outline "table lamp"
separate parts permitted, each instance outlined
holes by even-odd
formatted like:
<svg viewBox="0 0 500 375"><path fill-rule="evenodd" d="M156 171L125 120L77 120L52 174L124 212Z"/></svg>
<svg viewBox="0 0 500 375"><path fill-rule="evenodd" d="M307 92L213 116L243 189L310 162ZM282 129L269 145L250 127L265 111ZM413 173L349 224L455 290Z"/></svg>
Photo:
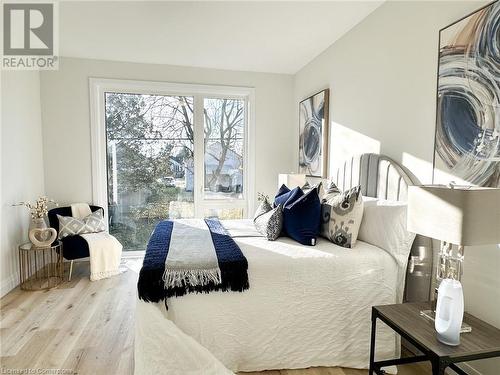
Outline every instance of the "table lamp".
<svg viewBox="0 0 500 375"><path fill-rule="evenodd" d="M303 187L306 182L306 175L304 174L297 174L292 173L288 174L279 174L278 181L278 187L279 187L284 184L285 185L289 188L292 189L298 186L299 187Z"/></svg>
<svg viewBox="0 0 500 375"><path fill-rule="evenodd" d="M463 296L462 287L460 282L463 271L464 251L465 246L492 244L500 244L500 189L466 186L422 185L424 186L410 186L408 190L408 206L407 227L408 231L436 239L441 241L436 279L439 284L437 303L435 317L435 325L439 341L449 345L458 345L463 317ZM423 311L422 315L433 316L429 311ZM457 245L455 251L452 245Z"/></svg>

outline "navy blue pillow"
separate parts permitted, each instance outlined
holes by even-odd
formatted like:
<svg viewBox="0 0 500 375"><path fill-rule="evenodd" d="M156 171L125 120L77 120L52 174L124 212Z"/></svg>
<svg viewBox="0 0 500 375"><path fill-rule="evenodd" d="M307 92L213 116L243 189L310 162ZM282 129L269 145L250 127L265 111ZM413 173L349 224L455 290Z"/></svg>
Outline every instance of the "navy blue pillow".
<svg viewBox="0 0 500 375"><path fill-rule="evenodd" d="M283 205L289 204L293 202L305 194L303 192L299 187L297 187L291 190L283 184L278 191L275 197L274 203L274 207L281 205L285 206Z"/></svg>
<svg viewBox="0 0 500 375"><path fill-rule="evenodd" d="M290 192L290 189L284 184L282 184L275 196L275 198L286 193Z"/></svg>
<svg viewBox="0 0 500 375"><path fill-rule="evenodd" d="M293 202L287 202L284 207L283 214L284 221L283 226L284 230L289 237L304 245L315 245L319 231L321 214L321 205L317 189L312 189L312 190L303 195Z"/></svg>
<svg viewBox="0 0 500 375"><path fill-rule="evenodd" d="M315 245L319 231L321 216L321 207L317 189L312 189L305 194L300 187L295 188L291 190L283 184L278 191L275 197L274 205L283 205L283 233L300 243L306 245Z"/></svg>

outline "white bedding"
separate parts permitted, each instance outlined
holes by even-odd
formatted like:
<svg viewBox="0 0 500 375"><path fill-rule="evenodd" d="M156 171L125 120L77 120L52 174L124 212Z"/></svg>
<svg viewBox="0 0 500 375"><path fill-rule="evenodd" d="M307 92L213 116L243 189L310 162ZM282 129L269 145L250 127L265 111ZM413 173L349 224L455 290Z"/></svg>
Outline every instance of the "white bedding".
<svg viewBox="0 0 500 375"><path fill-rule="evenodd" d="M225 374L222 364L233 371L255 371L267 369L300 368L315 366L340 366L358 368L367 368L369 361L371 305L396 303L400 298L404 282L398 264L386 251L358 240L354 249L345 249L320 238L314 247L303 246L288 238L282 237L272 243L261 237L239 237L235 239L248 261L250 289L242 293L214 292L207 294L191 294L168 300L168 314L163 303L149 305L139 300L136 318L137 330L135 349L136 374ZM377 340L377 359L390 358L397 354L396 335L390 330L378 323ZM218 360L210 359L204 347Z"/></svg>

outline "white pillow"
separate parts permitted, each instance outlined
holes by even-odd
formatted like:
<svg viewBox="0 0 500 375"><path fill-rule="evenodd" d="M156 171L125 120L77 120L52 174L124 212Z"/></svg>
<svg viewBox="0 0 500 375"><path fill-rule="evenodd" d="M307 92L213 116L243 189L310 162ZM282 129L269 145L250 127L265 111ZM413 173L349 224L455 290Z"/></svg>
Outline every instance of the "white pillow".
<svg viewBox="0 0 500 375"><path fill-rule="evenodd" d="M358 239L381 248L393 256L400 266L406 267L407 262L412 245L415 238L415 234L407 231L406 227L407 223L406 219L407 215L407 202L392 201L363 197L364 203L364 211L358 235Z"/></svg>

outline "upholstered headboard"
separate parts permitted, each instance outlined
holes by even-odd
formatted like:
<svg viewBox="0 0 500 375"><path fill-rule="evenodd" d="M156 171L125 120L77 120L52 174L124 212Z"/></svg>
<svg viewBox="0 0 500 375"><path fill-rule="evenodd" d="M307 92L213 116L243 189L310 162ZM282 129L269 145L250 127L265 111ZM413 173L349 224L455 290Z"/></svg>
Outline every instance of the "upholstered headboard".
<svg viewBox="0 0 500 375"><path fill-rule="evenodd" d="M406 168L390 158L383 155L369 153L351 157L344 162L333 174L331 178L341 190L345 190L360 185L364 196L374 197L382 199L401 201L407 201L408 186L419 184L418 179ZM404 300L409 302L426 301L430 299L432 279L432 269L433 257L432 242L430 238L417 235L412 247L408 264L406 283L405 287Z"/></svg>
<svg viewBox="0 0 500 375"><path fill-rule="evenodd" d="M342 191L358 185L362 186L362 195L367 196L390 200L403 201L407 201L407 193L409 185L419 184L418 179L409 171L387 156L370 153L352 157L344 162L342 166L335 171L332 178L337 185Z"/></svg>

